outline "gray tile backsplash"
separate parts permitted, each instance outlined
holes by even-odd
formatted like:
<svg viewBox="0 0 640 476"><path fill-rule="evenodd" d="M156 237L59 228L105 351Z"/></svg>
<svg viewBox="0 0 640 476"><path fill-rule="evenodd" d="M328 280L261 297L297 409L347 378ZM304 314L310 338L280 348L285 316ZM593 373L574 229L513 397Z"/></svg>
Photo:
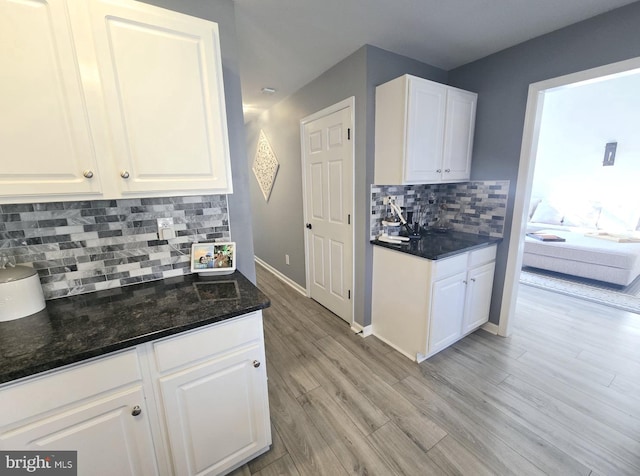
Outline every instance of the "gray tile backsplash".
<svg viewBox="0 0 640 476"><path fill-rule="evenodd" d="M227 195L208 195L164 198L148 198L0 205L0 254L10 258L17 264L31 266L38 270L46 300L56 298L190 273L189 255L191 242L230 241ZM158 239L156 219L173 216L177 237L169 242Z"/></svg>
<svg viewBox="0 0 640 476"><path fill-rule="evenodd" d="M421 226L433 226L445 221L456 231L499 237L503 236L505 215L510 182L506 180L498 181L475 181L463 183L397 186L371 185L371 221L370 238L374 240L382 231L381 219L388 214L388 208L383 202L384 197L388 195L402 197L405 216L409 220L409 213L414 214L413 221L418 217Z"/></svg>

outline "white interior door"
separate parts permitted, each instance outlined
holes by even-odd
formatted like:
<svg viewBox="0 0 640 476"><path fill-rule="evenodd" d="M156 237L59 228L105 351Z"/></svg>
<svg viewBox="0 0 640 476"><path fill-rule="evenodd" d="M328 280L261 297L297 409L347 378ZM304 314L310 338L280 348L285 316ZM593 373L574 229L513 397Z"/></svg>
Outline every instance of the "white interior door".
<svg viewBox="0 0 640 476"><path fill-rule="evenodd" d="M333 107L319 112L302 121L302 143L305 189L307 288L310 297L351 324L353 315L351 297L353 269L352 205L353 201L353 139L351 135L353 116L353 102L349 100Z"/></svg>

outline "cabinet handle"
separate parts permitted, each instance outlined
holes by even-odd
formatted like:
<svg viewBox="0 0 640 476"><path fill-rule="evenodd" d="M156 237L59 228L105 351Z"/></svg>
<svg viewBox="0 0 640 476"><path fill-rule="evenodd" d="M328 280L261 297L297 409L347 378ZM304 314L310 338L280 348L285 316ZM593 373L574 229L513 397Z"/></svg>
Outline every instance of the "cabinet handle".
<svg viewBox="0 0 640 476"><path fill-rule="evenodd" d="M463 282L465 285L468 284L466 280L463 280Z"/></svg>
<svg viewBox="0 0 640 476"><path fill-rule="evenodd" d="M443 171L441 169L437 169L436 171L437 173L441 173Z"/></svg>
<svg viewBox="0 0 640 476"><path fill-rule="evenodd" d="M93 178L94 174L92 170L88 169L83 171L83 176L88 179L89 179Z"/></svg>
<svg viewBox="0 0 640 476"><path fill-rule="evenodd" d="M261 363L257 360L254 360L253 362L253 366L256 368L260 367Z"/></svg>
<svg viewBox="0 0 640 476"><path fill-rule="evenodd" d="M120 176L124 179L128 179L130 176L129 172L127 170L123 170L120 172Z"/></svg>
<svg viewBox="0 0 640 476"><path fill-rule="evenodd" d="M474 278L469 279L473 282L476 282L476 279Z"/></svg>
<svg viewBox="0 0 640 476"><path fill-rule="evenodd" d="M452 170L449 169L445 169L445 173L448 173Z"/></svg>
<svg viewBox="0 0 640 476"><path fill-rule="evenodd" d="M131 414L135 417L136 416L140 415L142 412L141 408L139 405L135 405L133 409Z"/></svg>

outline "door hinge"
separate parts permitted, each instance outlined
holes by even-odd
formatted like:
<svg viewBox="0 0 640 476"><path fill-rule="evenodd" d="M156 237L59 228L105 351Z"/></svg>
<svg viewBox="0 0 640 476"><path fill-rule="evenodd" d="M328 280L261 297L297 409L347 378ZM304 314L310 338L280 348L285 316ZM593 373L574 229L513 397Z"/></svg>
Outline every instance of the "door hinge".
<svg viewBox="0 0 640 476"><path fill-rule="evenodd" d="M348 214L347 219L347 224L350 225L351 223L351 216L352 215Z"/></svg>
<svg viewBox="0 0 640 476"><path fill-rule="evenodd" d="M347 139L350 140L351 140L351 130L349 127L347 130Z"/></svg>
<svg viewBox="0 0 640 476"><path fill-rule="evenodd" d="M348 290L348 298L350 301L351 297L351 290Z"/></svg>

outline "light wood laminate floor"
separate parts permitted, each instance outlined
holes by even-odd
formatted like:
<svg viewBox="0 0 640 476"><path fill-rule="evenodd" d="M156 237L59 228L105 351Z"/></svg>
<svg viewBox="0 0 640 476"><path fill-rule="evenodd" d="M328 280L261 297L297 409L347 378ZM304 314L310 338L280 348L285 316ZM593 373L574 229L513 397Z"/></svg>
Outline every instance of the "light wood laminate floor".
<svg viewBox="0 0 640 476"><path fill-rule="evenodd" d="M258 286L271 298L272 306L264 312L267 363L273 444L271 451L235 471L233 475L294 475L393 474L416 475L445 474L484 475L640 475L640 316L521 285L514 336L501 338L480 330L421 364L413 363L374 337L363 338L353 334L348 325L321 306L296 292L258 265Z"/></svg>

